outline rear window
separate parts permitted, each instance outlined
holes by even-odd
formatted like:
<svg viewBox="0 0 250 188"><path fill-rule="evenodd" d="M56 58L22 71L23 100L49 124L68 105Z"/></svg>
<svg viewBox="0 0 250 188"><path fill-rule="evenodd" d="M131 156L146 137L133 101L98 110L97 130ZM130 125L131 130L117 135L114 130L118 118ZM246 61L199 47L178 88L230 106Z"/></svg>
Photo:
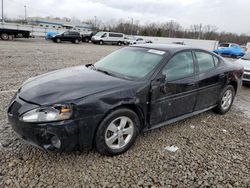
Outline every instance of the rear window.
<svg viewBox="0 0 250 188"><path fill-rule="evenodd" d="M109 33L109 37L123 37L123 35L122 34L114 33Z"/></svg>
<svg viewBox="0 0 250 188"><path fill-rule="evenodd" d="M77 32L70 32L70 35L76 35L76 36L80 34Z"/></svg>
<svg viewBox="0 0 250 188"><path fill-rule="evenodd" d="M205 72L210 70L214 68L215 67L214 63L214 59L212 55L205 52L195 52L199 68L199 72Z"/></svg>

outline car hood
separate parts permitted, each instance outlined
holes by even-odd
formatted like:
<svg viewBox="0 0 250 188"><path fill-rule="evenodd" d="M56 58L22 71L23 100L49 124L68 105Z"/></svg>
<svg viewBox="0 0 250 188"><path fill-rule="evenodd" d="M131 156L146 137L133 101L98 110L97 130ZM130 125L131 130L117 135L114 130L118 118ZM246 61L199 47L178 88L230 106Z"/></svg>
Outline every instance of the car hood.
<svg viewBox="0 0 250 188"><path fill-rule="evenodd" d="M73 67L51 72L46 74L35 77L27 80L22 86L19 91L18 95L23 99L29 102L35 103L40 105L53 104L68 101L81 98L118 87L122 87L130 83L131 81L114 77L85 67L86 66L79 66L77 67Z"/></svg>
<svg viewBox="0 0 250 188"><path fill-rule="evenodd" d="M243 66L245 70L250 70L250 60L246 60L240 59L235 62Z"/></svg>

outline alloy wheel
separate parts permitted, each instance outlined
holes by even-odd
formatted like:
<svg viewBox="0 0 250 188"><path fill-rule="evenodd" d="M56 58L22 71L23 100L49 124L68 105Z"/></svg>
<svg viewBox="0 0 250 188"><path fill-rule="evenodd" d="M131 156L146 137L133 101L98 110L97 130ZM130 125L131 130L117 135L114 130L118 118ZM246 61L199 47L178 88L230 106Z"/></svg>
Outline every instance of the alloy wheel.
<svg viewBox="0 0 250 188"><path fill-rule="evenodd" d="M105 137L105 142L109 148L114 149L120 149L126 146L130 141L133 136L135 129L133 121L128 117L124 116L122 116L113 120L108 126L106 130Z"/></svg>
<svg viewBox="0 0 250 188"><path fill-rule="evenodd" d="M222 109L225 110L226 110L230 107L233 100L233 93L229 88L224 94L222 98L221 105Z"/></svg>

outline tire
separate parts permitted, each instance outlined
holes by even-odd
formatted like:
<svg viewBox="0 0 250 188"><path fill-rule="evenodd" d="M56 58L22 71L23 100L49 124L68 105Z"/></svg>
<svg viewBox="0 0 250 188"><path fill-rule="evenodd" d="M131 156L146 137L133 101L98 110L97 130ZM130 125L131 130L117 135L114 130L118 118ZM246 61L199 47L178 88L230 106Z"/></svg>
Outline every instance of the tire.
<svg viewBox="0 0 250 188"><path fill-rule="evenodd" d="M75 39L74 43L77 44L79 44L79 40L77 39Z"/></svg>
<svg viewBox="0 0 250 188"><path fill-rule="evenodd" d="M138 135L139 131L140 123L139 119L137 115L134 111L125 108L121 108L114 111L107 115L101 123L98 128L95 137L95 146L97 151L101 154L105 155L112 156L124 153L125 152L132 146L136 139Z"/></svg>
<svg viewBox="0 0 250 188"><path fill-rule="evenodd" d="M227 113L230 110L234 100L235 96L235 90L233 86L231 85L229 85L225 87L222 91L217 105L213 110L215 113L220 114L222 115ZM228 96L231 95L231 97ZM227 96L229 97L226 97Z"/></svg>
<svg viewBox="0 0 250 188"><path fill-rule="evenodd" d="M103 45L103 41L101 39L99 42L100 45Z"/></svg>
<svg viewBox="0 0 250 188"><path fill-rule="evenodd" d="M1 39L4 40L9 40L9 35L6 33L2 33L1 35Z"/></svg>
<svg viewBox="0 0 250 188"><path fill-rule="evenodd" d="M56 40L56 43L60 43L61 41L60 37L59 39L58 37Z"/></svg>
<svg viewBox="0 0 250 188"><path fill-rule="evenodd" d="M120 41L116 44L119 46L123 45L122 44Z"/></svg>

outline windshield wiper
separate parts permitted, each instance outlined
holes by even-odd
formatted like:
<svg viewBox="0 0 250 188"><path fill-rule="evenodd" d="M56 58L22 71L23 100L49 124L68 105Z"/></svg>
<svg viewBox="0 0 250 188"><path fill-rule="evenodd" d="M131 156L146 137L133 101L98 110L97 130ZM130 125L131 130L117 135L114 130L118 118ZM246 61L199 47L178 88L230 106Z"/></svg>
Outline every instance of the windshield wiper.
<svg viewBox="0 0 250 188"><path fill-rule="evenodd" d="M100 72L104 73L108 75L115 76L113 74L105 70L99 69L95 67L95 71L96 70Z"/></svg>
<svg viewBox="0 0 250 188"><path fill-rule="evenodd" d="M105 70L100 69L94 66L94 64L90 64L92 65L88 65L88 68L92 68L90 69L94 70L104 73L108 75L114 76L115 75Z"/></svg>

